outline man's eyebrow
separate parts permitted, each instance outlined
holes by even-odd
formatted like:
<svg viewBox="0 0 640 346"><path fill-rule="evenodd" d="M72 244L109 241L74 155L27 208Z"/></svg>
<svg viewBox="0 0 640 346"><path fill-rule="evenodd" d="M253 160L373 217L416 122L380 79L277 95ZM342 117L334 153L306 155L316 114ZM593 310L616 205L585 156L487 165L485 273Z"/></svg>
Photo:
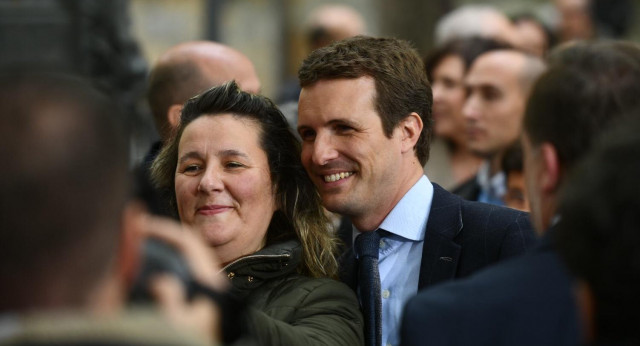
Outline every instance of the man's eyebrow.
<svg viewBox="0 0 640 346"><path fill-rule="evenodd" d="M299 132L303 130L311 129L311 127L307 125L300 125L297 127L297 131Z"/></svg>
<svg viewBox="0 0 640 346"><path fill-rule="evenodd" d="M347 118L336 118L338 119L333 119L322 125L325 126L329 125L342 124L347 125L354 128L361 128L362 126L357 122ZM304 130L313 130L312 126L306 125L300 125L296 128L299 133Z"/></svg>
<svg viewBox="0 0 640 346"><path fill-rule="evenodd" d="M338 124L345 124L355 128L357 128L361 127L359 123L350 119L346 118L336 118L338 119L333 119L328 122L327 124L331 125Z"/></svg>

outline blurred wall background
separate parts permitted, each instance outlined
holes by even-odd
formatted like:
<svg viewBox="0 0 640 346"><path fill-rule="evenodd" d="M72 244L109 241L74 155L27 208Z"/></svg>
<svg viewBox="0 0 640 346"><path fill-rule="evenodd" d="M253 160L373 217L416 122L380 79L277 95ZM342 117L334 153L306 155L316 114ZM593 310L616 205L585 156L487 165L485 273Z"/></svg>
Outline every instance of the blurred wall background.
<svg viewBox="0 0 640 346"><path fill-rule="evenodd" d="M141 45L145 57L150 64L165 50L172 45L185 40L202 39L213 39L235 47L249 56L254 62L263 83L263 94L272 97L277 96L279 86L283 81L294 77L300 63L307 53L304 26L309 14L314 8L327 3L343 3L351 6L363 14L370 34L393 36L411 40L423 55L433 46L434 25L438 18L458 5L483 3L493 5L512 15L529 12L553 22L554 18L552 0L487 0L483 1L467 0L347 0L339 1L317 0L131 0L131 10L132 28ZM634 20L626 38L637 40L640 36L640 21ZM640 18L640 6L635 6L635 18Z"/></svg>
<svg viewBox="0 0 640 346"><path fill-rule="evenodd" d="M555 19L553 0L345 0L339 1L317 0L0 0L0 65L27 64L42 61L54 62L63 67L91 77L113 93L127 111L132 130L132 165L140 159L156 136L144 100L145 78L148 67L153 65L160 54L172 46L183 41L208 39L225 43L243 52L254 62L263 86L263 94L276 99L283 83L294 80L299 65L308 52L305 24L312 10L324 4L339 3L349 5L361 13L366 23L368 34L398 37L412 41L421 54L425 54L432 48L435 22L444 14L460 5L485 3L493 5L511 15L528 12L544 18L552 26ZM592 0L608 6L622 1L630 4L631 11L616 14L630 19L624 38L640 42L640 5L637 0Z"/></svg>

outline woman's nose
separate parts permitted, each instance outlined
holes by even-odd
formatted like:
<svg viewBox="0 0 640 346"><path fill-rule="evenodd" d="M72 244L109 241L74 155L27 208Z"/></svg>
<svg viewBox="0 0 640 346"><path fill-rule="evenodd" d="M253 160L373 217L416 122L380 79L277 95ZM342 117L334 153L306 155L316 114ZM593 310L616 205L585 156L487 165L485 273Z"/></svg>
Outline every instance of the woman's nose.
<svg viewBox="0 0 640 346"><path fill-rule="evenodd" d="M209 167L207 167L203 174L198 186L198 190L202 192L209 193L215 191L220 191L224 189L224 185L219 170Z"/></svg>

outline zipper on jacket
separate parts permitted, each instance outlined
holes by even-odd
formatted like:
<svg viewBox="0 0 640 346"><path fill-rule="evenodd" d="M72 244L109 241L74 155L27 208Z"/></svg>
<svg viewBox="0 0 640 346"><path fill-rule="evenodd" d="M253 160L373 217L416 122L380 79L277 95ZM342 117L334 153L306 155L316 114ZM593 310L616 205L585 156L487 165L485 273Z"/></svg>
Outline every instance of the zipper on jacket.
<svg viewBox="0 0 640 346"><path fill-rule="evenodd" d="M275 258L279 258L282 257L287 258L291 257L291 255L287 253L283 254L275 255L251 255L240 258L230 263L223 268L222 269L219 273L224 272L231 266L246 260L259 259Z"/></svg>

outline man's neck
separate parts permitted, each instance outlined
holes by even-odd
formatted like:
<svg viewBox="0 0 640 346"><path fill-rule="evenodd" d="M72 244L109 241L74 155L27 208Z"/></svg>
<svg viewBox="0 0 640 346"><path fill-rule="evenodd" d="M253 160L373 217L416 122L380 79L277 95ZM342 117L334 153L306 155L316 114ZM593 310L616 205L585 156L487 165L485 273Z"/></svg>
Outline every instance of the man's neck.
<svg viewBox="0 0 640 346"><path fill-rule="evenodd" d="M501 151L493 155L492 157L488 158L489 166L489 172L490 176L488 177L492 177L502 171L502 159L505 153Z"/></svg>
<svg viewBox="0 0 640 346"><path fill-rule="evenodd" d="M387 216L404 196L418 181L424 175L422 167L418 163L417 167L420 169L413 169L411 174L407 174L400 185L401 186L394 195L389 197L389 202L382 207L375 210L367 210L367 212L362 215L351 215L351 221L356 228L361 231L373 231L377 229Z"/></svg>
<svg viewBox="0 0 640 346"><path fill-rule="evenodd" d="M548 196L547 198L543 198L540 202L541 206L539 212L540 214L538 218L540 224L536 226L538 235L543 236L548 230L548 229L554 225L554 220L557 220L557 215L556 200L555 196Z"/></svg>

